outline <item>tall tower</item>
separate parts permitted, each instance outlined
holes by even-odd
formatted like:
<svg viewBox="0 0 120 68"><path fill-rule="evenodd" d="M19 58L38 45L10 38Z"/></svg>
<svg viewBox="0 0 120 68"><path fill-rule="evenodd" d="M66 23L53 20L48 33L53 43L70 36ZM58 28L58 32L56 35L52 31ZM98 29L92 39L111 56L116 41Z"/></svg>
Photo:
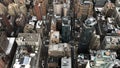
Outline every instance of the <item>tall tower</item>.
<svg viewBox="0 0 120 68"><path fill-rule="evenodd" d="M92 37L92 35L95 29L94 30L94 25L98 22L96 22L95 18L91 17L87 19L83 25L83 27L82 32L80 36L80 40L78 48L78 53L86 53L87 52L89 48L89 44Z"/></svg>

